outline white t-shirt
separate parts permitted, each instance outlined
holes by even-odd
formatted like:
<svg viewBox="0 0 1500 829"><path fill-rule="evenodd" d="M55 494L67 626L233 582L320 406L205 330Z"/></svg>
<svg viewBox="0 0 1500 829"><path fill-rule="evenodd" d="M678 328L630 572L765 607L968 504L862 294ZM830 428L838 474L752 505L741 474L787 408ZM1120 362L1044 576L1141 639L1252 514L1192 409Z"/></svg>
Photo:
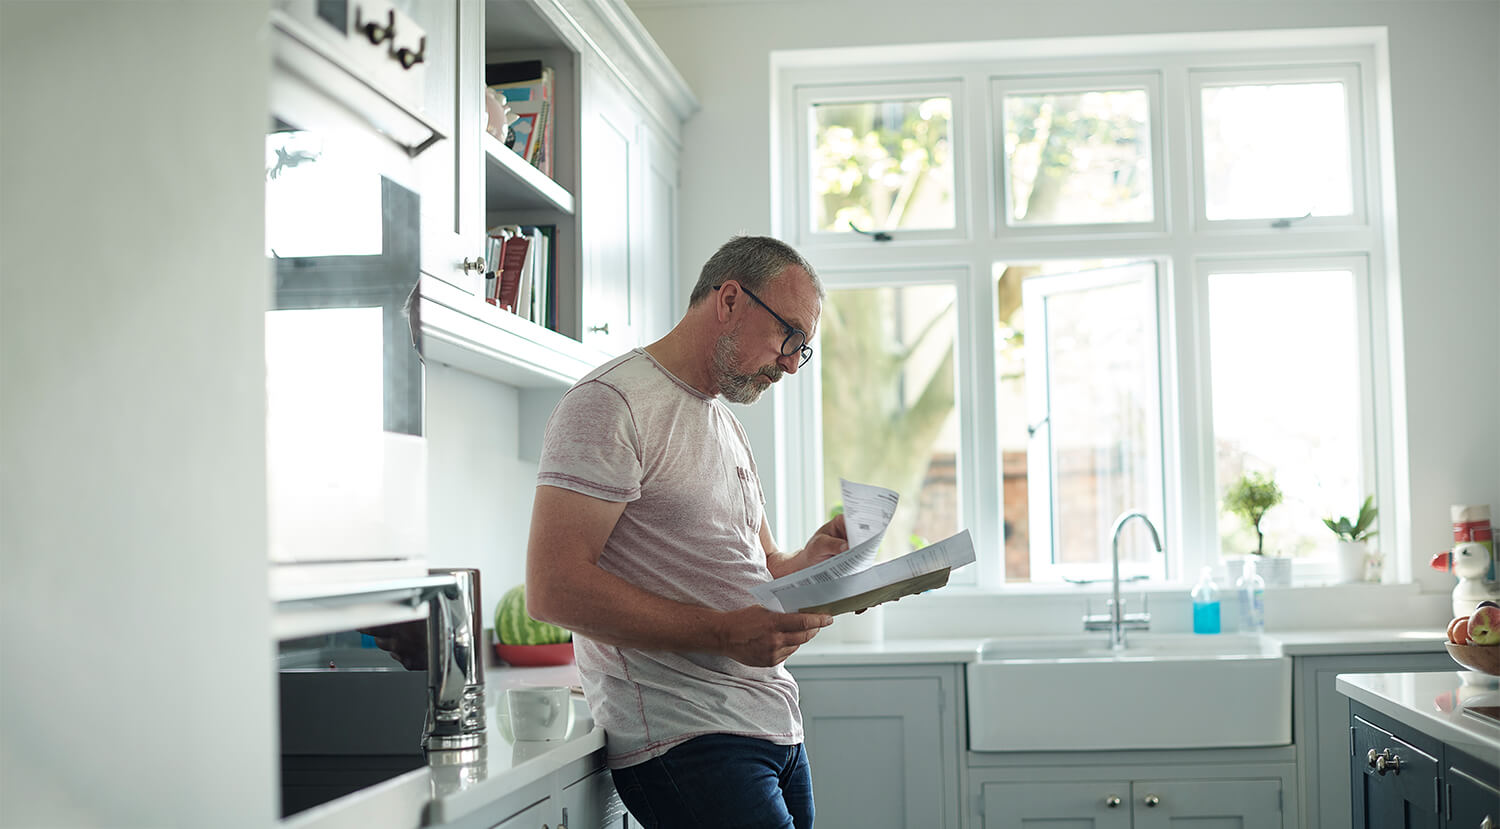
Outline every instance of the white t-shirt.
<svg viewBox="0 0 1500 829"><path fill-rule="evenodd" d="M763 515L763 496L745 432L720 398L706 396L676 378L640 348L595 369L565 394L546 426L537 482L627 505L599 557L600 567L657 596L728 611L756 604L748 589L771 579L758 535ZM619 769L652 759L691 737L712 733L736 734L788 745L803 741L797 686L785 667L751 668L724 656L614 647L575 634L575 650L585 692L595 720L606 730L608 766Z"/></svg>

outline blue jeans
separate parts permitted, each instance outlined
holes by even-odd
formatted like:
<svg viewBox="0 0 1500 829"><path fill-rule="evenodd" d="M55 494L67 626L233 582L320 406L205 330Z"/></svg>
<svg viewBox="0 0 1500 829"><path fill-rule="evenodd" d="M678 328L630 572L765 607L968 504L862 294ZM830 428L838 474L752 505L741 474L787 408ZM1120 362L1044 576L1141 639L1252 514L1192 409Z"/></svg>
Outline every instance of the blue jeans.
<svg viewBox="0 0 1500 829"><path fill-rule="evenodd" d="M621 799L634 818L647 829L812 829L814 808L810 767L802 745L781 746L762 739L719 734L699 736L674 747L661 756L627 768L612 770L612 777Z"/></svg>

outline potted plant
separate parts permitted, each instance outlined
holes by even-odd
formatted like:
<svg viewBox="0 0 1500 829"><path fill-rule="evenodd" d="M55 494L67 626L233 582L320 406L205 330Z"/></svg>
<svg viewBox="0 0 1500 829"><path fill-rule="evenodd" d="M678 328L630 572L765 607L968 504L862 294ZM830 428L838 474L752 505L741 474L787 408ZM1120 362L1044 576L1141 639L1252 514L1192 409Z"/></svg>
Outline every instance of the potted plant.
<svg viewBox="0 0 1500 829"><path fill-rule="evenodd" d="M1268 586L1287 586L1290 582L1290 560L1265 558L1264 539L1261 522L1266 512L1283 501L1283 493L1273 479L1256 472L1250 472L1243 475L1229 487L1224 496L1223 503L1224 509L1243 518L1257 534L1257 545L1252 554L1261 558L1258 564L1258 571Z"/></svg>
<svg viewBox="0 0 1500 829"><path fill-rule="evenodd" d="M1377 514L1372 495L1368 495L1354 519L1344 517L1323 519L1324 523L1335 535L1338 540L1338 561L1341 582L1356 582L1365 580L1368 554L1366 541L1377 534L1372 527Z"/></svg>

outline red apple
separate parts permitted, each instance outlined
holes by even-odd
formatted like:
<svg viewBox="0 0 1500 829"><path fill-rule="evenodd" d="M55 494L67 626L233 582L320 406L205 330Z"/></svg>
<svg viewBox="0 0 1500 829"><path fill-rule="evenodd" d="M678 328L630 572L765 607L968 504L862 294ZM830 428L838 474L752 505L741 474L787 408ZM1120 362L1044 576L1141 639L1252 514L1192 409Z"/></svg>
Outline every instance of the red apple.
<svg viewBox="0 0 1500 829"><path fill-rule="evenodd" d="M1500 645L1500 607L1481 606L1475 610L1469 621L1468 634L1470 643L1478 645Z"/></svg>

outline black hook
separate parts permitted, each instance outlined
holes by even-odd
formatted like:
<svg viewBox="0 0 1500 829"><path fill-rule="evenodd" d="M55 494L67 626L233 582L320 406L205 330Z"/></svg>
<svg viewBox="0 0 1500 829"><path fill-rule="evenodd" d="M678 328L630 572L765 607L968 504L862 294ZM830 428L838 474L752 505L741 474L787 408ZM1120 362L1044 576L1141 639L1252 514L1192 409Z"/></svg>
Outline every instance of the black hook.
<svg viewBox="0 0 1500 829"><path fill-rule="evenodd" d="M887 242L892 240L892 236L884 231L867 231L860 228L850 221L849 225L850 229L863 235L871 237L875 242Z"/></svg>

